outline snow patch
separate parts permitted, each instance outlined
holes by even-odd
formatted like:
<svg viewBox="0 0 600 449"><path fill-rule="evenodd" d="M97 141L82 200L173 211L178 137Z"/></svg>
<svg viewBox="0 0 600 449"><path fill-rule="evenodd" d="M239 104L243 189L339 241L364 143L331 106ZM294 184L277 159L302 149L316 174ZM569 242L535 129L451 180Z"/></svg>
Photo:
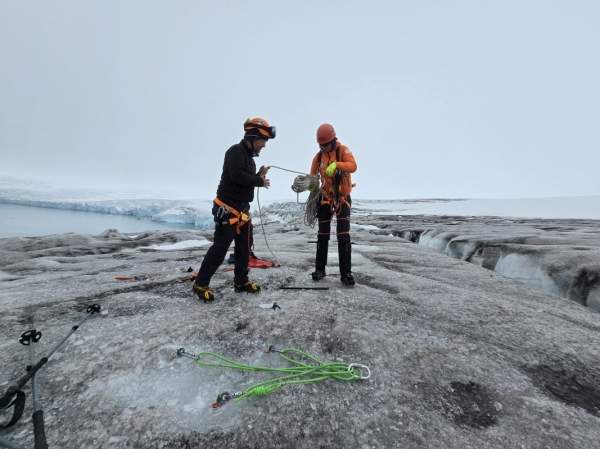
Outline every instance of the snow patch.
<svg viewBox="0 0 600 449"><path fill-rule="evenodd" d="M380 228L374 225L365 225L361 224L351 223L351 228L361 230L359 229L366 230L379 230Z"/></svg>
<svg viewBox="0 0 600 449"><path fill-rule="evenodd" d="M278 223L282 224L286 224L287 222L284 217L274 213L266 213L263 211L264 224ZM256 225L261 224L261 217L256 211L252 217L252 223Z"/></svg>
<svg viewBox="0 0 600 449"><path fill-rule="evenodd" d="M366 252L380 252L382 251L381 247L373 245L355 244L354 243L353 248L354 249Z"/></svg>
<svg viewBox="0 0 600 449"><path fill-rule="evenodd" d="M146 249L162 251L171 251L188 249L193 248L198 248L206 246L211 244L211 242L205 239L201 240L186 240L178 242L171 244L153 245L145 247L141 247L138 249Z"/></svg>

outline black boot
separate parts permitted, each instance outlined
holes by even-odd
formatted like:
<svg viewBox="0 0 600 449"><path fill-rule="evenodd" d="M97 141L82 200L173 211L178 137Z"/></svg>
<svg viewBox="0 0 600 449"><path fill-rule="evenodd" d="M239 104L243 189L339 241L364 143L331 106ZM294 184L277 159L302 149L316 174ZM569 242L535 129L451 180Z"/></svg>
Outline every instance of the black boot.
<svg viewBox="0 0 600 449"><path fill-rule="evenodd" d="M195 295L197 295L198 299L201 300L205 302L210 302L214 301L214 293L212 289L207 286L201 286L195 283L194 282L193 288L192 290Z"/></svg>
<svg viewBox="0 0 600 449"><path fill-rule="evenodd" d="M311 274L313 282L314 281L319 281L325 277L326 275L325 270L316 270Z"/></svg>
<svg viewBox="0 0 600 449"><path fill-rule="evenodd" d="M261 288L257 283L253 282L245 282L247 283L240 284L236 284L234 285L235 291L239 293L242 292L253 293L253 294L261 292Z"/></svg>
<svg viewBox="0 0 600 449"><path fill-rule="evenodd" d="M352 274L351 273L348 273L341 275L341 281L344 285L349 286L353 286L355 285L355 281Z"/></svg>
<svg viewBox="0 0 600 449"><path fill-rule="evenodd" d="M344 285L353 286L355 283L354 279L351 273L351 242L342 240L343 241L338 240L339 267L340 269L341 280Z"/></svg>

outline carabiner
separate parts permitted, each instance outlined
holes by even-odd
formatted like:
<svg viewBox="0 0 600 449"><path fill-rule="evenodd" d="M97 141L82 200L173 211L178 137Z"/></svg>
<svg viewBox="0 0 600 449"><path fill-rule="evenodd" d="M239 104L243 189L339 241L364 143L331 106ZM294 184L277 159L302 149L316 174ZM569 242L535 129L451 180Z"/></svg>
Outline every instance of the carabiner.
<svg viewBox="0 0 600 449"><path fill-rule="evenodd" d="M353 368L359 368L361 372L360 377L361 380L365 380L370 378L371 376L371 372L368 366L367 366L363 364L356 363L352 363L348 365L348 371L351 372ZM366 370L367 373L365 377L363 374L363 370Z"/></svg>

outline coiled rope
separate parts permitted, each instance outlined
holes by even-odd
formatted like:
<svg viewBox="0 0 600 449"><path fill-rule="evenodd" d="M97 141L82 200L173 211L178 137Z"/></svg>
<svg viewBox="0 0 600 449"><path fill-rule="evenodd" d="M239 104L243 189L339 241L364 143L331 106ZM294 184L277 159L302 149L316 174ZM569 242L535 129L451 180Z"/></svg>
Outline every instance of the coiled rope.
<svg viewBox="0 0 600 449"><path fill-rule="evenodd" d="M299 193L306 191L311 191L307 200L304 204L304 217L303 221L306 226L312 227L316 224L319 204L319 177L277 166L272 165L269 167L284 171L297 174L291 187L293 191L297 193L297 201L300 205L299 198ZM278 258L270 248L264 227L264 219L260 202L260 190L257 186L257 191L256 195L261 227L265 243L268 250L275 262L279 265Z"/></svg>
<svg viewBox="0 0 600 449"><path fill-rule="evenodd" d="M232 399L238 400L251 397L267 395L288 385L316 383L327 380L351 381L368 379L371 374L370 369L365 365L355 363L333 362L323 362L316 357L299 349L287 348L280 351L270 347L268 352L275 352L292 366L277 368L267 367L245 364L212 352L202 352L195 354L188 353L181 347L177 352L177 356L185 356L192 359L199 367L228 368L244 371L278 373L282 375L255 384L240 392L231 393L227 392L221 393L211 407L216 408L221 406L226 402Z"/></svg>
<svg viewBox="0 0 600 449"><path fill-rule="evenodd" d="M281 265L279 262L277 257L271 249L269 245L268 241L264 227L264 218L262 212L261 206L260 204L259 189L257 186L257 193L256 195L257 199L257 203L259 211L259 215L261 227L265 243L270 254L273 259L273 260L277 265Z"/></svg>
<svg viewBox="0 0 600 449"><path fill-rule="evenodd" d="M299 204L299 193L306 191L310 192L307 200L304 204L304 224L313 228L317 220L319 197L319 177L310 175L300 175L295 178L292 186L292 190L297 193L297 201Z"/></svg>
<svg viewBox="0 0 600 449"><path fill-rule="evenodd" d="M320 191L318 188L315 190L311 190L308 198L304 206L304 224L310 227L314 227L317 221L319 204L320 202Z"/></svg>

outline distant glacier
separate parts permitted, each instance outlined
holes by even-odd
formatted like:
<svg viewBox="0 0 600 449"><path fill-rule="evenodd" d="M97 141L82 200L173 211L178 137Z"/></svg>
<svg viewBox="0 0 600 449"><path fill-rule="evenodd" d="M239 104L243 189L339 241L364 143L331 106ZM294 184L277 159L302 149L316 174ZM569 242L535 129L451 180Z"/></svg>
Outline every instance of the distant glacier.
<svg viewBox="0 0 600 449"><path fill-rule="evenodd" d="M128 216L152 220L158 222L192 226L202 229L213 227L213 219L211 213L212 199L191 199L171 198L156 194L123 192L111 192L87 189L86 190L62 189L36 182L9 177L0 177L0 203ZM600 194L591 196L519 199L401 199L394 200L354 199L353 204L355 214L424 215L491 216L537 218L571 218L600 219ZM263 206L267 206L273 201L263 201Z"/></svg>

